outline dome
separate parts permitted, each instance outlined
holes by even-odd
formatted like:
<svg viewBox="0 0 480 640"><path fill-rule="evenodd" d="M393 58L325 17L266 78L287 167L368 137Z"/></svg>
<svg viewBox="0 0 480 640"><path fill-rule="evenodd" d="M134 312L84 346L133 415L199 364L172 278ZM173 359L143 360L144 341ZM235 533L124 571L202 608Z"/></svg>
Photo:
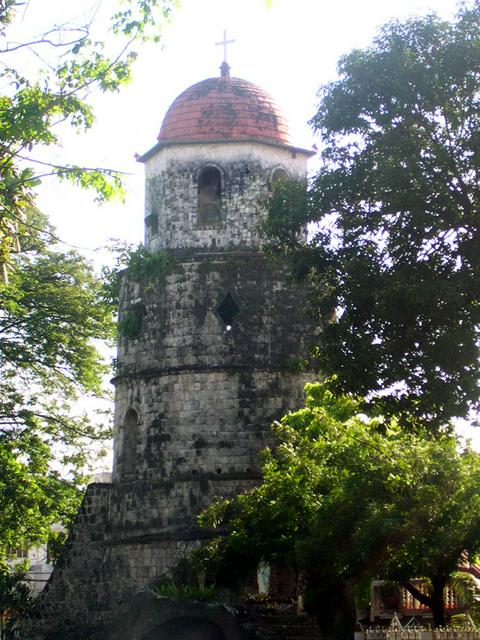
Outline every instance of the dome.
<svg viewBox="0 0 480 640"><path fill-rule="evenodd" d="M287 123L272 99L263 89L252 83L239 78L231 77L222 71L222 76L206 79L191 86L176 98L165 115L158 138L159 143L174 142L197 142L254 140L284 145L290 145Z"/></svg>

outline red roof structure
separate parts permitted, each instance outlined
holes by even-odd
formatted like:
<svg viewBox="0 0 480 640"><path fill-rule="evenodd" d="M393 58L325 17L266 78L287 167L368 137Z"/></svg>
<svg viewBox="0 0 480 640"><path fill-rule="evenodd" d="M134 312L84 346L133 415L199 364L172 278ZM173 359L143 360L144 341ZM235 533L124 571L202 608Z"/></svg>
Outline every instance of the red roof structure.
<svg viewBox="0 0 480 640"><path fill-rule="evenodd" d="M256 140L283 145L290 145L287 123L272 99L263 89L252 83L239 78L230 77L228 66L224 63L221 76L207 79L192 85L176 98L165 115L158 138L158 143L179 142L198 142Z"/></svg>

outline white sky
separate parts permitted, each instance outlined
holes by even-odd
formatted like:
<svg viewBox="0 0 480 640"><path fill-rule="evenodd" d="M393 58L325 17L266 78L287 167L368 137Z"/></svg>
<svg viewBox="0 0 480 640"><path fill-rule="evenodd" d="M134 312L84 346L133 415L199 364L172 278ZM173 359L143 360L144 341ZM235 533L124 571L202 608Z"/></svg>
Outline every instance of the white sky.
<svg viewBox="0 0 480 640"><path fill-rule="evenodd" d="M257 83L272 95L289 121L293 144L309 148L314 140L307 123L314 113L318 86L335 78L337 58L355 48L367 46L380 25L392 19L421 15L434 11L447 19L453 16L456 6L454 0L272 0L270 4L264 0L180 0L180 7L164 30L163 46L146 45L139 48L133 83L116 95L102 96L95 100L96 125L88 134L74 135L67 132L62 151L48 150L42 157L92 166L105 166L123 170L131 174L127 180L128 193L126 204L114 203L99 207L93 203L93 196L67 185L46 181L39 192L39 207L48 214L65 242L85 249L84 253L98 264L108 259L103 252L94 251L112 237L136 243L143 239L143 166L134 161L134 152L142 153L154 145L165 112L176 96L193 83L218 74L224 50L214 43L222 40L224 28L235 43L229 46L228 58L232 75ZM109 15L119 7L117 0L74 0L28 0L20 28L38 33L56 22L72 19L80 20L83 13L88 13L94 4L100 4L100 14ZM12 29L10 37L22 37ZM98 33L99 38L104 39L106 34Z"/></svg>

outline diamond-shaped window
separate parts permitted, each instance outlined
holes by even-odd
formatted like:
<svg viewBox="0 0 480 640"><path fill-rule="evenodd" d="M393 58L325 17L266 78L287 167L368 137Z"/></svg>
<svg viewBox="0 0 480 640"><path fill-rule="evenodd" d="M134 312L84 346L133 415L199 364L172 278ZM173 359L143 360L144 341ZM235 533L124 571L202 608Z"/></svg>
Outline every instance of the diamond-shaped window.
<svg viewBox="0 0 480 640"><path fill-rule="evenodd" d="M229 292L226 295L216 309L218 315L224 323L227 331L231 330L233 323L237 316L240 311L240 308L234 298Z"/></svg>

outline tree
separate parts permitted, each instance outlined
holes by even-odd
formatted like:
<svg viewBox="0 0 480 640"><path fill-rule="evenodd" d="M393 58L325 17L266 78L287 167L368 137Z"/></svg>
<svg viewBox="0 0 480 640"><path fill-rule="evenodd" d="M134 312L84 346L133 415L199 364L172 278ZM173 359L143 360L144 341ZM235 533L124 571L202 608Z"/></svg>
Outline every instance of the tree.
<svg viewBox="0 0 480 640"><path fill-rule="evenodd" d="M60 144L62 127L66 125L80 132L88 130L94 122L92 98L94 88L103 93L117 91L130 80L136 54L132 49L133 44L150 39L159 40L160 26L170 14L176 0L122 0L123 8L112 15L109 31L116 37L117 47L113 48L91 37L91 33L98 8L92 7L90 20L83 25L69 24L53 25L47 32L32 37L31 41L11 44L7 42L0 50L2 64L0 74L3 84L3 92L0 96L0 258L4 281L8 275L9 256L17 247L17 228L25 223L25 210L33 205L34 199L33 187L49 175L68 180L80 186L95 189L99 203L122 193L121 174L113 169L79 166L74 163L59 165L44 161L37 155L41 148ZM9 26L23 3L16 0L5 0L0 7L0 35L7 35ZM26 61L33 70L32 78L24 71ZM21 55L18 65L21 71L15 67L15 57Z"/></svg>
<svg viewBox="0 0 480 640"><path fill-rule="evenodd" d="M0 640L14 637L13 633L16 623L30 608L32 601L32 592L28 582L25 567L21 565L16 566L13 570L7 565L3 564L0 567Z"/></svg>
<svg viewBox="0 0 480 640"><path fill-rule="evenodd" d="M311 122L323 140L322 167L311 180L307 193L301 194L302 185L280 185L273 196L265 229L271 250L290 255L295 273L316 283L318 295L311 300L312 310L326 317L335 305L340 311L334 321L326 324L318 354L321 372L336 376L336 388L373 398L385 414L395 414L412 425L428 418L429 429L438 430L454 416L465 416L479 405L480 254L479 249L480 161L480 2L462 6L455 21L446 23L433 15L385 25L369 48L352 52L341 59L338 66L339 79L321 88L319 109ZM306 246L299 239L298 229L312 222L312 241Z"/></svg>
<svg viewBox="0 0 480 640"><path fill-rule="evenodd" d="M174 3L169 0L126 0L110 21L116 44L105 44L92 38L94 19L83 25L57 25L28 41L13 44L5 39L22 3L8 0L0 5L0 35L6 36L0 50L2 87L0 100L0 379L0 557L8 548L47 540L52 522L69 520L75 512L80 496L78 489L85 480L83 470L93 442L104 440L109 434L108 426L98 425L85 416L76 416L75 405L81 397L100 395L106 367L95 344L113 336L112 308L91 265L76 252L62 250L53 228L35 206L35 187L48 176L71 180L80 186L94 189L99 202L121 194L121 175L111 169L81 167L73 163L59 166L46 161L38 155L42 149L60 144L64 127L82 132L93 126L92 90L116 91L129 80L134 59L133 43L159 36L159 26L168 16Z"/></svg>
<svg viewBox="0 0 480 640"><path fill-rule="evenodd" d="M275 451L266 450L262 465L262 483L256 488L231 500L216 503L202 515L202 523L227 532L213 543L213 558L222 571L254 568L260 560L289 563L307 577L307 595L324 624L332 615L332 599L345 584L356 590L376 577L399 582L417 598L431 608L436 626L445 624L443 595L445 586L456 571L461 555L466 552L472 556L480 550L480 497L478 490L480 479L480 455L467 448L460 450L457 438L451 435L408 434L395 420L369 416L361 412L362 400L349 395L335 396L329 389L329 383L307 385L307 407L283 418L275 427L278 445ZM412 582L412 578L425 578L430 586L428 594L420 593Z"/></svg>
<svg viewBox="0 0 480 640"><path fill-rule="evenodd" d="M76 487L83 482L82 470L92 441L107 438L109 429L96 426L85 417L74 416L71 406L81 394L102 394L102 377L106 369L92 339L105 339L113 335L112 309L103 299L102 285L89 264L75 252L61 252L31 228L48 230L44 217L32 212L25 219L33 225L24 237L19 229L21 251L11 256L11 270L8 284L0 283L0 346L1 377L0 382L0 500L2 515L0 538L3 547L38 542L47 538L52 521L69 521L78 505L79 494Z"/></svg>

